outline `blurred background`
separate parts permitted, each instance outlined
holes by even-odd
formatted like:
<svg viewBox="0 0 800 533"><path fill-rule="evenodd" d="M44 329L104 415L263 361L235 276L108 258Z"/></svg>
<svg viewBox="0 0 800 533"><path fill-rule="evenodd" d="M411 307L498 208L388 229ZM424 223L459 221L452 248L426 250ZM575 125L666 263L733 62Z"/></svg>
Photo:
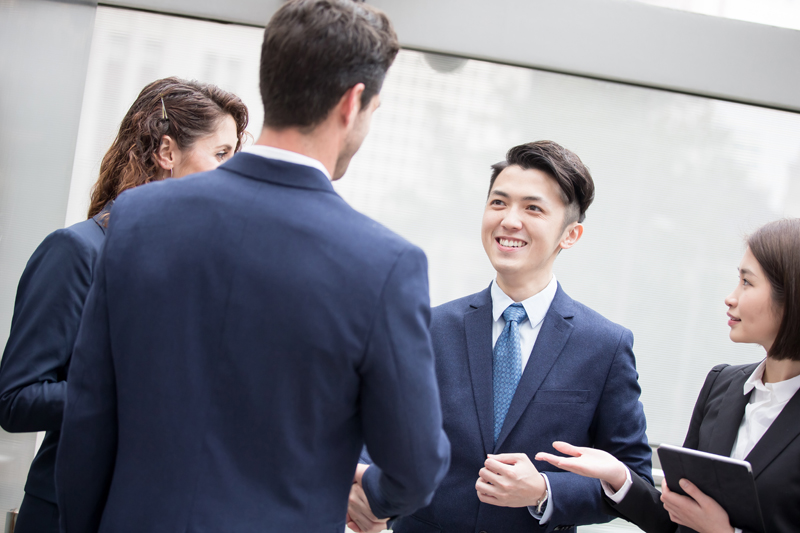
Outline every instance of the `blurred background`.
<svg viewBox="0 0 800 533"><path fill-rule="evenodd" d="M758 348L729 342L723 298L734 288L745 235L770 219L800 216L800 0L496 0L387 0L370 2L389 13L404 47L387 77L370 135L336 190L355 207L422 247L429 257L432 305L484 289L494 277L478 233L491 166L513 145L541 139L552 139L577 153L592 172L598 191L588 212L583 240L556 261L556 275L569 295L633 331L650 443L682 444L695 398L708 370L717 363L748 363L764 357ZM0 255L0 346L6 343L18 279L30 254L50 231L86 219L89 191L122 117L143 86L159 77L176 76L214 83L241 96L251 111L249 131L257 138L263 120L257 81L262 28L281 1L233 0L227 3L181 0L142 0L104 3L76 0L0 0ZM0 430L0 512L17 506L38 439L35 434L8 434ZM620 522L580 528L585 532L638 530Z"/></svg>

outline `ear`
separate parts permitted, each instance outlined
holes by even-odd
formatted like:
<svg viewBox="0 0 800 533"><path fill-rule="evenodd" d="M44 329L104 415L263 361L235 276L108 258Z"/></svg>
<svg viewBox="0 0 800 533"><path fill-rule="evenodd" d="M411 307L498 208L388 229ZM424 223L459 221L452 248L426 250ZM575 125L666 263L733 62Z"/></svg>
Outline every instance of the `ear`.
<svg viewBox="0 0 800 533"><path fill-rule="evenodd" d="M581 237L584 229L582 224L577 222L573 222L564 230L559 246L562 249L568 249L575 245Z"/></svg>
<svg viewBox="0 0 800 533"><path fill-rule="evenodd" d="M340 100L338 107L340 119L345 127L349 129L355 122L357 116L361 109L361 97L365 89L364 83L358 83L347 90Z"/></svg>
<svg viewBox="0 0 800 533"><path fill-rule="evenodd" d="M176 141L167 135L163 135L160 146L154 155L156 161L161 168L168 171L174 168L178 162L179 156L179 152Z"/></svg>

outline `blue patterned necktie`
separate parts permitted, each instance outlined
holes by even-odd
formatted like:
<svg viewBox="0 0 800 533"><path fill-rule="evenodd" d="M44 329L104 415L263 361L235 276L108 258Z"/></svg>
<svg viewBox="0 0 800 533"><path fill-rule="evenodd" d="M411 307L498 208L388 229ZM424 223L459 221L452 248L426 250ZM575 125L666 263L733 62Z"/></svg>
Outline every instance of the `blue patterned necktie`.
<svg viewBox="0 0 800 533"><path fill-rule="evenodd" d="M503 314L505 325L495 345L493 355L493 388L494 410L494 442L496 443L505 419L509 407L522 374L522 359L519 329L518 324L528 319L524 308L521 303L515 303L506 308Z"/></svg>

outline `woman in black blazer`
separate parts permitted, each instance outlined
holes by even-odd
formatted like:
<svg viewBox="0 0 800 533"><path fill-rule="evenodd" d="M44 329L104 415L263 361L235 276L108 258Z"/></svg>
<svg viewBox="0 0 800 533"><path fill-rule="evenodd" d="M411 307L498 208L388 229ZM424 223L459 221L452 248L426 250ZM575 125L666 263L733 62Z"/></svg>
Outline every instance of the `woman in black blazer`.
<svg viewBox="0 0 800 533"><path fill-rule="evenodd" d="M59 531L54 474L55 459L67 389L67 372L85 301L92 281L94 264L103 243L111 205L116 197L125 190L150 182L214 168L240 148L248 118L247 109L239 98L214 86L167 77L144 88L122 121L118 135L102 161L99 177L93 189L88 219L48 235L32 255L20 279L10 333L0 365L0 425L8 432L48 432L30 468L15 531L45 533Z"/></svg>
<svg viewBox="0 0 800 533"><path fill-rule="evenodd" d="M766 349L767 358L759 363L738 366L718 365L710 371L696 403L684 447L745 460L751 463L767 533L800 532L800 387L800 219L787 219L766 224L747 239L747 249L739 267L739 283L733 293L726 298L731 338L734 342L757 343ZM537 454L537 460L545 460L563 469L602 480L609 503L616 512L648 532L696 531L703 533L740 531L720 505L687 480L680 480L682 489L692 497L682 496L663 484L663 494L636 475L631 476L627 467L607 453L558 442L553 447L571 457L560 457L545 453Z"/></svg>

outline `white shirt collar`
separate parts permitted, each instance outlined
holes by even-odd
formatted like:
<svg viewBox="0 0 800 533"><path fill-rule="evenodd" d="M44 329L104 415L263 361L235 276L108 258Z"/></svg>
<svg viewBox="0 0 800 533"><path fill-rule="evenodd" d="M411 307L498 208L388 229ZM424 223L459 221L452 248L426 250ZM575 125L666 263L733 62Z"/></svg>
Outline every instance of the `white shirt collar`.
<svg viewBox="0 0 800 533"><path fill-rule="evenodd" d="M764 359L753 372L744 384L743 391L745 395L750 393L754 388L759 391L774 393L776 400L780 402L788 401L800 388L800 376L796 376L784 381L772 383L763 383L763 376L766 365L766 359Z"/></svg>
<svg viewBox="0 0 800 533"><path fill-rule="evenodd" d="M538 293L521 302L525 310L531 326L536 327L539 323L543 321L552 302L556 293L558 284L554 274L547 286ZM495 278L490 290L493 306L493 318L495 322L501 317L506 308L515 302L499 287Z"/></svg>
<svg viewBox="0 0 800 533"><path fill-rule="evenodd" d="M319 161L306 155L270 146L262 145L251 145L241 150L244 152L249 153L263 157L311 167L319 170L331 181L331 176L323 164Z"/></svg>

